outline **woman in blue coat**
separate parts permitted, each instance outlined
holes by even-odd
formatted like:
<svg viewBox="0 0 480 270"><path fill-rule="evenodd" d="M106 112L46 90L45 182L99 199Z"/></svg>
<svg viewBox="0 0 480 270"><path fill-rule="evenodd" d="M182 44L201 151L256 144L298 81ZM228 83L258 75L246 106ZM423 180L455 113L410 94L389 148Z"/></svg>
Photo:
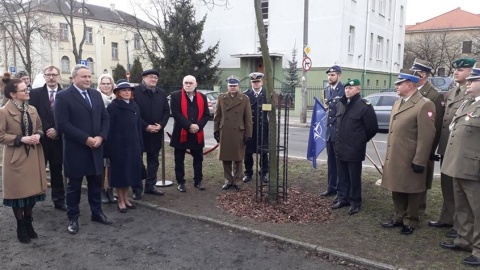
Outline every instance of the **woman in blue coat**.
<svg viewBox="0 0 480 270"><path fill-rule="evenodd" d="M110 128L108 138L106 143L108 155L110 159L111 172L110 179L110 186L116 188L118 196L118 210L122 213L126 213L127 208L132 209L136 206L130 202L127 195L130 186L141 181L142 157L143 143L142 136L140 110L138 106L133 100L133 89L128 82L120 82L113 91L116 97L107 108L110 118Z"/></svg>

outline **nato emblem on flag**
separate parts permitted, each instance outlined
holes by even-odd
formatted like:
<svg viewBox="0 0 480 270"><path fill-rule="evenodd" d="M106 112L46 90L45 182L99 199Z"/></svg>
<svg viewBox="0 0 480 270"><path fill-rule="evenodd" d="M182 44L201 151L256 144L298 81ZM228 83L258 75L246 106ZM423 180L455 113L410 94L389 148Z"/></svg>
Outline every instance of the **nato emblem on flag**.
<svg viewBox="0 0 480 270"><path fill-rule="evenodd" d="M318 156L326 146L326 142L325 138L326 132L326 110L316 97L314 97L315 101L314 109L313 109L311 121L309 138L307 151L307 159L312 161L315 170L317 166L316 160Z"/></svg>

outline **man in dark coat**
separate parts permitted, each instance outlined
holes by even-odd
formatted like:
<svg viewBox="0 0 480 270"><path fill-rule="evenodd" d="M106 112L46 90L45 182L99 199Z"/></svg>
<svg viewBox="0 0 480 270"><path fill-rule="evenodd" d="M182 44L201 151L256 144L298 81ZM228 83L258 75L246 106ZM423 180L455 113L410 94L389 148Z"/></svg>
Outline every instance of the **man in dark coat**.
<svg viewBox="0 0 480 270"><path fill-rule="evenodd" d="M144 189L145 194L160 195L164 195L164 193L154 188L157 181L157 176L159 165L159 153L162 147L164 138L164 128L167 124L170 115L170 111L167 98L164 90L156 86L159 78L159 72L154 69L146 70L142 73L142 84L136 87L134 91L135 95L134 100L138 105L140 109L142 121L143 139L147 162L146 171L145 187L143 190L143 184L140 182L132 187L133 191L133 199L137 200L141 198L141 194Z"/></svg>
<svg viewBox="0 0 480 270"><path fill-rule="evenodd" d="M249 182L253 175L253 165L254 163L253 154L260 154L260 158L259 162L261 167L260 176L263 182L268 182L268 178L267 174L269 170L268 157L268 129L269 125L268 120L268 115L266 111L262 111L262 105L268 102L266 97L267 93L266 89L262 87L264 74L257 72L249 74L251 82L251 88L244 92L245 95L249 97L252 113L253 131L251 140L246 145L244 164L245 166L245 175L242 182Z"/></svg>
<svg viewBox="0 0 480 270"><path fill-rule="evenodd" d="M56 126L63 137L64 162L65 174L68 178L67 193L66 199L67 203L67 215L69 222L67 230L72 234L78 233L79 228L78 223L81 188L83 177L87 177L88 187L88 198L92 215L90 220L106 224L113 224L105 215L101 208L101 186L103 166L103 142L108 137L109 123L109 117L104 105L100 92L90 88L91 82L91 74L89 68L83 65L76 65L72 71L73 83L69 88L58 93L56 99L54 113Z"/></svg>
<svg viewBox="0 0 480 270"><path fill-rule="evenodd" d="M335 139L336 129L335 125L336 119L336 105L345 94L344 86L340 81L342 72L341 67L334 65L326 71L328 78L329 86L325 88L324 95L324 101L327 108L327 113L328 117L327 119L326 142L328 173L328 189L320 194L322 196L331 196L337 194L337 184L338 182L337 165L335 154ZM332 202L337 203L338 197Z"/></svg>
<svg viewBox="0 0 480 270"><path fill-rule="evenodd" d="M59 84L60 76L60 71L58 67L53 66L49 66L44 69L44 76L46 83L43 87L33 89L30 93L30 99L29 103L36 108L42 122L42 128L45 135L41 137L40 141L44 150L45 162L49 163L51 187L51 196L55 209L66 211L65 202L65 190L62 170L63 158L63 149L61 137L55 126L53 108L54 110L55 97L58 91L62 90Z"/></svg>
<svg viewBox="0 0 480 270"><path fill-rule="evenodd" d="M373 138L376 134L378 129L378 124L375 112L370 103L360 97L360 81L356 79L346 81L345 88L345 94L337 104L336 127L336 138L335 145L339 179L338 190L338 202L332 206L332 209L338 209L350 204L349 215L358 214L361 204L361 182L362 162L365 158L367 142Z"/></svg>
<svg viewBox="0 0 480 270"><path fill-rule="evenodd" d="M189 75L184 77L182 90L178 91L172 93L170 103L172 114L175 121L174 124L170 146L174 147L175 167L175 174L178 185L179 192L186 192L185 181L185 170L184 163L186 150L189 149L193 158L194 180L194 187L200 190L205 190L201 183L203 178L202 169L204 141L204 128L210 117L206 96L196 90L197 82L194 76Z"/></svg>

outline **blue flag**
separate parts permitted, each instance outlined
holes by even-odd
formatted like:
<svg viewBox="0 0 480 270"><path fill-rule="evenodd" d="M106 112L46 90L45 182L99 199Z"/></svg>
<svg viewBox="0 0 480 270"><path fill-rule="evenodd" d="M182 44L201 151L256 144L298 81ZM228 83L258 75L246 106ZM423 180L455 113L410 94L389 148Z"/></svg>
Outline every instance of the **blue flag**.
<svg viewBox="0 0 480 270"><path fill-rule="evenodd" d="M311 161L316 170L317 166L316 160L318 156L326 146L326 142L325 138L326 134L326 110L316 97L314 97L315 103L312 115L311 121L309 138L307 152L307 159Z"/></svg>

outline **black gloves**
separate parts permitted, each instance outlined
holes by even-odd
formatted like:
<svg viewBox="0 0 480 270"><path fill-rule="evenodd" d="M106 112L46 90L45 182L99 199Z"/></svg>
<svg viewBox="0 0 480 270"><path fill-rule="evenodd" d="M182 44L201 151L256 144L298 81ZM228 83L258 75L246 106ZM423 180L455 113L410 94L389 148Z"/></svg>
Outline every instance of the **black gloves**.
<svg viewBox="0 0 480 270"><path fill-rule="evenodd" d="M425 168L426 167L422 166L412 163L411 166L414 172L417 173L423 173L423 172Z"/></svg>
<svg viewBox="0 0 480 270"><path fill-rule="evenodd" d="M243 141L245 145L251 140L251 137L244 137Z"/></svg>
<svg viewBox="0 0 480 270"><path fill-rule="evenodd" d="M440 161L440 156L435 154L431 154L429 159L433 161Z"/></svg>
<svg viewBox="0 0 480 270"><path fill-rule="evenodd" d="M218 131L217 131L213 133L214 137L214 138L217 142L218 144L220 141L220 135Z"/></svg>

